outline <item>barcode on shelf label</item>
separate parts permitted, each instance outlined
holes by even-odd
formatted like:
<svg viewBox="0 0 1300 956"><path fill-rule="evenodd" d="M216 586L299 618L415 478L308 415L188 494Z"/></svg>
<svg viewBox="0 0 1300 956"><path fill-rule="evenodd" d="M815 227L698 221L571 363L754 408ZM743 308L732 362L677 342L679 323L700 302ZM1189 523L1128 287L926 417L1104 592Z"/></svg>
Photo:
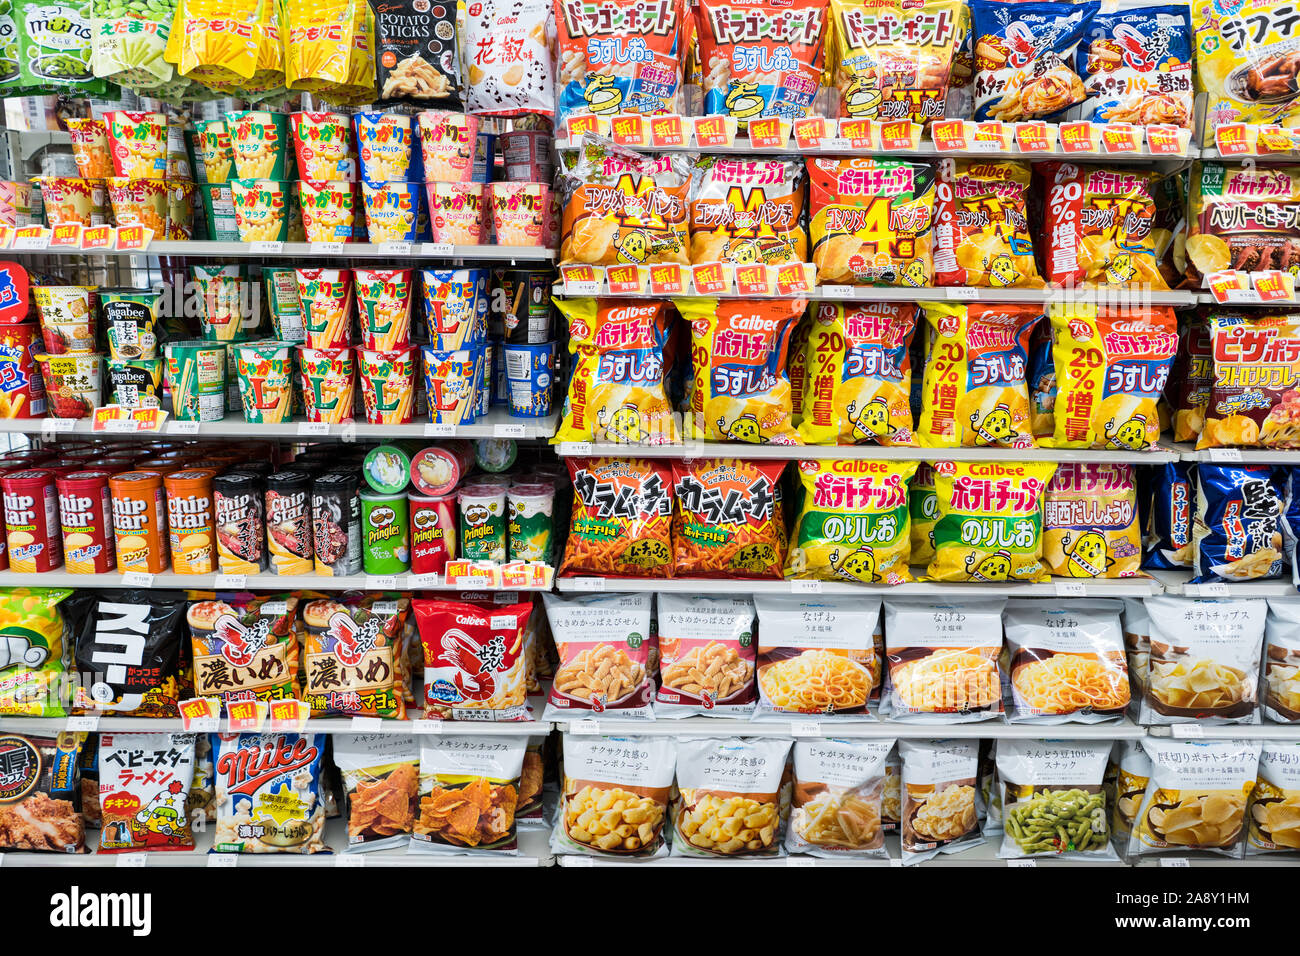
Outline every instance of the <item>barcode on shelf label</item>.
<svg viewBox="0 0 1300 956"><path fill-rule="evenodd" d="M605 591L606 579L601 577L577 577L573 579L574 589L580 591Z"/></svg>
<svg viewBox="0 0 1300 956"><path fill-rule="evenodd" d="M147 863L148 854L143 852L136 852L134 853L125 853L117 855L115 862L116 867L145 867Z"/></svg>
<svg viewBox="0 0 1300 956"><path fill-rule="evenodd" d="M454 252L454 246L450 243L423 243L423 253L432 256L451 256Z"/></svg>
<svg viewBox="0 0 1300 956"><path fill-rule="evenodd" d="M425 437L453 437L455 433L455 426L450 423L425 423L423 431Z"/></svg>
<svg viewBox="0 0 1300 956"><path fill-rule="evenodd" d="M1190 859L1186 857L1165 857L1161 859L1160 863L1161 867L1189 868L1191 865Z"/></svg>
<svg viewBox="0 0 1300 956"><path fill-rule="evenodd" d="M418 589L429 589L438 587L439 581L439 575L435 573L428 574L410 575L408 579L408 588L413 590Z"/></svg>
<svg viewBox="0 0 1300 956"><path fill-rule="evenodd" d="M244 590L247 585L247 576L244 574L217 574L215 580L215 587L219 590Z"/></svg>
<svg viewBox="0 0 1300 956"><path fill-rule="evenodd" d="M371 591L382 590L395 590L398 585L398 580L396 575L366 575L366 589Z"/></svg>
<svg viewBox="0 0 1300 956"><path fill-rule="evenodd" d="M354 732L371 733L377 732L381 730L383 725L382 719L378 717L364 716L354 716L351 721L351 725L350 729Z"/></svg>
<svg viewBox="0 0 1300 956"><path fill-rule="evenodd" d="M822 732L820 723L816 721L793 721L791 724L791 735L797 737L814 737L821 736Z"/></svg>
<svg viewBox="0 0 1300 956"><path fill-rule="evenodd" d="M300 436L328 436L329 432L329 424L324 422L299 422L297 428L297 434Z"/></svg>
<svg viewBox="0 0 1300 956"><path fill-rule="evenodd" d="M99 715L88 715L86 716L73 716L67 718L66 729L71 732L93 732L97 730L99 721Z"/></svg>
<svg viewBox="0 0 1300 956"><path fill-rule="evenodd" d="M415 734L439 734L443 733L443 729L444 721L431 719L417 719L412 722L412 729Z"/></svg>
<svg viewBox="0 0 1300 956"><path fill-rule="evenodd" d="M1055 581L1055 592L1057 596L1064 597L1085 597L1087 594L1086 584L1082 581L1065 580L1065 581Z"/></svg>
<svg viewBox="0 0 1300 956"><path fill-rule="evenodd" d="M73 431L77 423L77 419L65 418L47 418L42 421L42 432L59 433Z"/></svg>
<svg viewBox="0 0 1300 956"><path fill-rule="evenodd" d="M1193 585L1189 586L1191 595L1203 597L1227 597L1229 594L1229 589L1227 584L1223 582L1210 582L1197 585Z"/></svg>
<svg viewBox="0 0 1300 956"><path fill-rule="evenodd" d="M599 733L599 721L594 719L586 718L571 722L568 725L569 732L578 735L595 735Z"/></svg>
<svg viewBox="0 0 1300 956"><path fill-rule="evenodd" d="M152 588L154 583L154 577L153 573L134 571L129 571L122 574L122 586L127 587Z"/></svg>
<svg viewBox="0 0 1300 956"><path fill-rule="evenodd" d="M363 868L366 864L366 857L359 853L348 853L344 852L336 855L335 860L335 866L338 868Z"/></svg>
<svg viewBox="0 0 1300 956"><path fill-rule="evenodd" d="M1008 867L1036 867L1037 861L1032 859L1009 859L1007 862Z"/></svg>
<svg viewBox="0 0 1300 956"><path fill-rule="evenodd" d="M238 854L230 853L213 853L208 856L207 863L207 867L222 868L235 868L238 864Z"/></svg>
<svg viewBox="0 0 1300 956"><path fill-rule="evenodd" d="M266 240L261 241L255 241L250 243L251 251L258 254L268 254L279 255L283 250L284 245L283 241Z"/></svg>
<svg viewBox="0 0 1300 956"><path fill-rule="evenodd" d="M507 423L499 423L494 426L493 434L495 438L518 439L523 439L525 436L525 428L523 424Z"/></svg>
<svg viewBox="0 0 1300 956"><path fill-rule="evenodd" d="M338 255L343 253L345 244L341 242L327 241L318 241L310 243L309 248L309 252L313 254Z"/></svg>
<svg viewBox="0 0 1300 956"><path fill-rule="evenodd" d="M817 865L816 858L797 855L791 855L786 858L786 863L787 867L813 867Z"/></svg>
<svg viewBox="0 0 1300 956"><path fill-rule="evenodd" d="M173 421L168 424L167 432L170 434L195 435L199 433L201 423L197 421Z"/></svg>
<svg viewBox="0 0 1300 956"><path fill-rule="evenodd" d="M822 582L818 580L796 580L790 582L792 593L799 594L803 593L818 594L822 593Z"/></svg>
<svg viewBox="0 0 1300 956"><path fill-rule="evenodd" d="M379 243L379 252L381 256L408 256L411 254L412 244L408 241L389 241Z"/></svg>

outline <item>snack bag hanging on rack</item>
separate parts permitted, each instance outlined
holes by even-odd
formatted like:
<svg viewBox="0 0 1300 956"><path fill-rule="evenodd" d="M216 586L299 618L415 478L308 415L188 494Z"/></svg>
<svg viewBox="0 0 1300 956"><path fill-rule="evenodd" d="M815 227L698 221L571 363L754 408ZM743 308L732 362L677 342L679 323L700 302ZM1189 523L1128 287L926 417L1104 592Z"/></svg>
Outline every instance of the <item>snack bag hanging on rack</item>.
<svg viewBox="0 0 1300 956"><path fill-rule="evenodd" d="M695 162L690 198L691 262L696 263L773 264L808 261L807 234L802 224L804 203L804 167L802 161L790 159L738 158L705 156Z"/></svg>
<svg viewBox="0 0 1300 956"><path fill-rule="evenodd" d="M969 286L999 288L1043 286L1033 255L1033 245L1028 222L1027 198L1030 181L1029 166L1018 162L944 159L939 162L939 182L936 188L935 237L935 284L943 286Z"/></svg>
<svg viewBox="0 0 1300 956"><path fill-rule="evenodd" d="M1049 2L997 2L993 0L972 0L972 12L976 78L974 99L975 119L1009 122L1055 117L1085 99L1084 83L1074 69L1076 48L1100 5L1095 2L1071 3Z"/></svg>
<svg viewBox="0 0 1300 956"><path fill-rule="evenodd" d="M217 89L226 84L235 85L250 79L257 70L261 33L256 23L261 5L260 0L177 0L175 15L166 43L164 58L175 66L178 73Z"/></svg>
<svg viewBox="0 0 1300 956"><path fill-rule="evenodd" d="M514 118L532 112L550 118L555 108L552 37L548 35L548 26L552 13L552 4L547 0L474 0L464 6L466 18L460 37L460 53L464 62L468 82L467 113Z"/></svg>
<svg viewBox="0 0 1300 956"><path fill-rule="evenodd" d="M106 0L92 0L91 7L92 52L91 63L95 75L136 91L150 91L175 80L175 68L163 58L175 14L176 0L156 0L154 5L125 5Z"/></svg>
<svg viewBox="0 0 1300 956"><path fill-rule="evenodd" d="M17 83L31 92L89 96L104 96L110 88L105 81L96 77L92 69L92 0L63 0L57 3L47 3L42 0L12 0L5 7L5 14L13 13L8 40L16 43L16 55L19 71Z"/></svg>
<svg viewBox="0 0 1300 956"><path fill-rule="evenodd" d="M292 90L330 92L345 86L348 80L354 39L352 26L355 21L355 0L280 0L284 18L284 64L286 85Z"/></svg>
<svg viewBox="0 0 1300 956"><path fill-rule="evenodd" d="M1186 5L1143 7L1098 13L1087 27L1077 51L1077 70L1084 77L1085 101L1082 115L1095 123L1131 123L1143 126L1163 124L1192 128L1194 97L1189 9Z"/></svg>

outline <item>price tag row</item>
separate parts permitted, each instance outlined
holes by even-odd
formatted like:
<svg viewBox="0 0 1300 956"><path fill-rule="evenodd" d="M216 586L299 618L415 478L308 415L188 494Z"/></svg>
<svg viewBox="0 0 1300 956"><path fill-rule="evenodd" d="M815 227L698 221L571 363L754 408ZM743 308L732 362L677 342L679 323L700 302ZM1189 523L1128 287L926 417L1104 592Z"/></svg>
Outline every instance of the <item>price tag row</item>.
<svg viewBox="0 0 1300 956"><path fill-rule="evenodd" d="M0 225L0 247L17 251L36 251L59 250L94 252L143 252L148 249L154 236L153 229L137 225L118 226L85 226L75 223L65 223L50 227L36 225L19 227Z"/></svg>
<svg viewBox="0 0 1300 956"><path fill-rule="evenodd" d="M659 296L692 295L709 296L735 293L744 296L796 296L810 293L816 285L816 268L812 263L756 264L738 264L713 262L687 266L676 263L659 263L646 266L630 265L599 266L585 265L567 265L560 269L564 294L589 296L605 293L612 295L650 295Z"/></svg>

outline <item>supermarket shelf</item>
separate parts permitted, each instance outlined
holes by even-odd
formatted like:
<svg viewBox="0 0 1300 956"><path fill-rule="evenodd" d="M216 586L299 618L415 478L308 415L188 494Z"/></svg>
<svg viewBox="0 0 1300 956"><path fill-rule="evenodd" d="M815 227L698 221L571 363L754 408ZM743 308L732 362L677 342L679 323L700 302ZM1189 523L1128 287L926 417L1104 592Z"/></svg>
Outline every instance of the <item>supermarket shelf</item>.
<svg viewBox="0 0 1300 956"><path fill-rule="evenodd" d="M768 299L785 300L800 298L816 301L855 302L975 301L1008 303L1077 304L1095 304L1119 307L1135 307L1155 305L1188 306L1197 304L1198 294L1191 291L1171 290L1083 289L1046 288L1042 289L1004 289L957 287L896 288L892 287L823 285L798 295L754 296L734 292L705 296L720 299ZM618 298L661 300L665 298L684 299L699 297L693 293L666 295L647 291L629 294L619 293ZM552 286L552 295L560 298L584 296L566 292L561 280Z"/></svg>
<svg viewBox="0 0 1300 956"><path fill-rule="evenodd" d="M1286 740L1300 740L1300 724L1279 724L1266 722L1258 724L1215 724L1202 722L1147 727L1148 735L1156 737L1169 737L1186 740L1209 739Z"/></svg>
<svg viewBox="0 0 1300 956"><path fill-rule="evenodd" d="M1104 597L1143 597L1161 593L1163 587L1152 577L1138 577L1125 579L1091 580L1059 578L1049 583L951 583L920 581L893 586L838 582L684 578L665 579L568 577L556 579L557 590L568 594L599 591L710 594L763 594L830 595L919 596L943 598L1012 596L1017 597L1058 597L1075 596ZM913 577L923 576L924 568L912 568Z"/></svg>
<svg viewBox="0 0 1300 956"><path fill-rule="evenodd" d="M756 444L712 441L689 441L675 445L651 445L611 443L562 442L554 446L561 457L601 456L688 459L706 457L735 456L747 459L782 460L832 459L836 460L969 461L995 461L1010 462L1028 460L1063 462L1122 462L1146 464L1161 464L1179 460L1179 453L1168 449L1156 449L1140 452L1076 449L1035 448L1030 449L886 447L871 444L831 446Z"/></svg>
<svg viewBox="0 0 1300 956"><path fill-rule="evenodd" d="M1190 582L1191 573L1187 571L1151 571L1152 575L1160 584L1167 594L1191 597L1244 597L1249 598L1296 597L1299 593L1289 577L1255 581L1231 582L1214 582L1206 584L1194 584Z"/></svg>
<svg viewBox="0 0 1300 956"><path fill-rule="evenodd" d="M316 733L361 733L400 736L481 736L514 735L544 736L551 731L551 722L527 721L508 722L431 720L421 718L422 711L416 710L412 718L405 720L380 720L376 723L366 718L358 718L362 723L354 723L352 718L332 718L308 719L303 732ZM95 727L96 732L136 732L181 733L186 732L181 718L115 717L100 717ZM68 730L86 729L82 723L86 718L57 718L0 716L0 732L51 735ZM224 718L219 726L222 733L227 729Z"/></svg>
<svg viewBox="0 0 1300 956"><path fill-rule="evenodd" d="M340 252L326 252L308 242L285 242L276 251L269 251L258 244L228 241L164 240L153 242L144 250L127 251L105 250L90 252L72 248L8 249L3 253L13 256L43 256L72 257L138 255L228 258L239 257L279 260L298 260L315 259L447 260L519 262L549 262L554 260L556 251L541 247L485 245L453 245L449 253L443 244L411 242L409 252L397 252L386 244L344 243Z"/></svg>
<svg viewBox="0 0 1300 956"><path fill-rule="evenodd" d="M1171 446L1183 461L1226 463L1265 464L1300 464L1300 450L1290 449L1246 448L1212 448L1196 450L1192 443L1178 443Z"/></svg>
<svg viewBox="0 0 1300 956"><path fill-rule="evenodd" d="M412 582L413 574L394 575L395 582L380 581L377 576L356 575L332 577L321 575L280 575L267 574L232 576L217 574L179 574L167 572L153 575L152 580L147 586L158 589L167 588L232 591L254 590L263 591L315 590L336 592L352 590L387 591L462 590L460 586L447 586L442 580L434 587L421 580ZM37 574L0 571L0 587L38 586L43 587L113 588L147 585L124 582L124 573L83 574L56 570ZM476 587L472 590L489 590L507 592L550 590L544 587L505 588ZM230 581L231 577L242 577L243 581Z"/></svg>
<svg viewBox="0 0 1300 956"><path fill-rule="evenodd" d="M958 724L907 722L888 720L817 721L813 715L807 720L756 720L698 717L675 720L630 720L582 719L556 722L557 729L574 735L703 737L736 736L844 738L865 739L926 739L951 738L974 739L1068 739L1107 740L1140 739L1146 735L1144 728L1127 719L1095 724L1012 724L998 719Z"/></svg>

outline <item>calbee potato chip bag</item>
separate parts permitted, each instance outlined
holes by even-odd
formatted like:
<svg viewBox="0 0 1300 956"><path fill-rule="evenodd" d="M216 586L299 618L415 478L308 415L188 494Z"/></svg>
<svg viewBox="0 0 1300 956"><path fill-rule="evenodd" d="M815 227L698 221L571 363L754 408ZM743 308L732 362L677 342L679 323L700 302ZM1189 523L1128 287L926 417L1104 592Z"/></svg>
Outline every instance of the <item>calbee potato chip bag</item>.
<svg viewBox="0 0 1300 956"><path fill-rule="evenodd" d="M1226 446L1300 448L1300 313L1278 313L1256 310L1249 313L1215 312L1208 319L1213 380L1202 429L1196 444L1198 449Z"/></svg>
<svg viewBox="0 0 1300 956"><path fill-rule="evenodd" d="M1132 8L1098 13L1088 25L1077 52L1079 74L1083 76L1085 93L1084 117L1096 123L1131 123L1143 126L1163 124L1192 128L1194 95L1189 10L1186 4Z"/></svg>
<svg viewBox="0 0 1300 956"><path fill-rule="evenodd" d="M885 602L885 629L888 675L887 694L881 709L895 720L935 723L960 723L998 718L1003 712L1002 680L999 663L1003 634L1001 616L1005 602L1001 597L941 603L889 598Z"/></svg>
<svg viewBox="0 0 1300 956"><path fill-rule="evenodd" d="M786 849L792 853L800 852L827 859L850 859L887 858L881 809L885 780L885 763L893 745L893 740L796 740L794 746L794 784L791 816L786 833Z"/></svg>
<svg viewBox="0 0 1300 956"><path fill-rule="evenodd" d="M1195 473L1196 507L1192 529L1194 582L1253 580L1281 576L1283 563L1283 533L1282 468L1268 465L1219 465L1203 462L1198 464Z"/></svg>
<svg viewBox="0 0 1300 956"><path fill-rule="evenodd" d="M1120 463L1065 462L1059 465L1047 489L1044 501L1044 560L1053 575L1078 578L1124 578L1139 575L1142 549L1138 515L1136 482L1133 466Z"/></svg>
<svg viewBox="0 0 1300 956"><path fill-rule="evenodd" d="M1043 283L1038 273L1028 219L1027 197L1031 175L1027 164L1009 161L941 159L938 165L934 238L935 284L940 286L1013 287L1041 287Z"/></svg>
<svg viewBox="0 0 1300 956"><path fill-rule="evenodd" d="M920 566L927 566L934 558L934 528L939 516L933 464L921 461L908 487L909 511L911 538L911 563Z"/></svg>
<svg viewBox="0 0 1300 956"><path fill-rule="evenodd" d="M1049 854L1058 859L1116 859L1116 854L1110 843L1109 823L1103 791L1103 779L1112 745L1111 741L1032 741L1001 739L996 742L998 774L1001 783L1004 835L997 856L1012 859Z"/></svg>
<svg viewBox="0 0 1300 956"><path fill-rule="evenodd" d="M1279 4L1271 0L1243 0L1229 4L1212 0L1192 0L1190 5L1196 52L1198 86L1208 94L1204 124L1204 146L1214 146L1216 127L1231 123L1295 125L1300 113L1300 64L1294 55L1295 10L1290 3Z"/></svg>
<svg viewBox="0 0 1300 956"><path fill-rule="evenodd" d="M979 844L982 840L976 802L979 779L979 742L968 740L904 740L897 742L901 763L901 833L902 865L909 866L944 853L955 853Z"/></svg>
<svg viewBox="0 0 1300 956"><path fill-rule="evenodd" d="M695 162L690 198L691 263L728 262L741 265L808 261L807 235L803 223L805 170L802 161L790 159L741 158L705 156Z"/></svg>
<svg viewBox="0 0 1300 956"><path fill-rule="evenodd" d="M780 478L786 464L781 461L770 462L696 458L672 463L677 504L673 525L676 574L684 576L759 578L780 578L786 547L785 523Z"/></svg>
<svg viewBox="0 0 1300 956"><path fill-rule="evenodd" d="M667 855L668 806L674 783L677 742L670 737L595 737L563 735L563 776L557 823L550 835L551 848L556 853L588 855L613 859L646 858Z"/></svg>
<svg viewBox="0 0 1300 956"><path fill-rule="evenodd" d="M1085 30L1101 5L1095 2L1070 3L1056 2L997 2L993 0L975 0L971 3L976 77L974 92L975 119L1014 122L1055 116L1085 99L1084 83L1075 71L1075 53Z"/></svg>
<svg viewBox="0 0 1300 956"><path fill-rule="evenodd" d="M1251 856L1279 851L1300 851L1300 740L1276 740L1263 742L1259 760L1256 783L1247 808L1247 832L1246 855Z"/></svg>
<svg viewBox="0 0 1300 956"><path fill-rule="evenodd" d="M1265 163L1254 165L1207 162L1192 165L1188 236L1186 240L1187 276L1197 287L1208 274L1224 270L1255 272L1278 270L1295 275L1300 272L1300 166Z"/></svg>

